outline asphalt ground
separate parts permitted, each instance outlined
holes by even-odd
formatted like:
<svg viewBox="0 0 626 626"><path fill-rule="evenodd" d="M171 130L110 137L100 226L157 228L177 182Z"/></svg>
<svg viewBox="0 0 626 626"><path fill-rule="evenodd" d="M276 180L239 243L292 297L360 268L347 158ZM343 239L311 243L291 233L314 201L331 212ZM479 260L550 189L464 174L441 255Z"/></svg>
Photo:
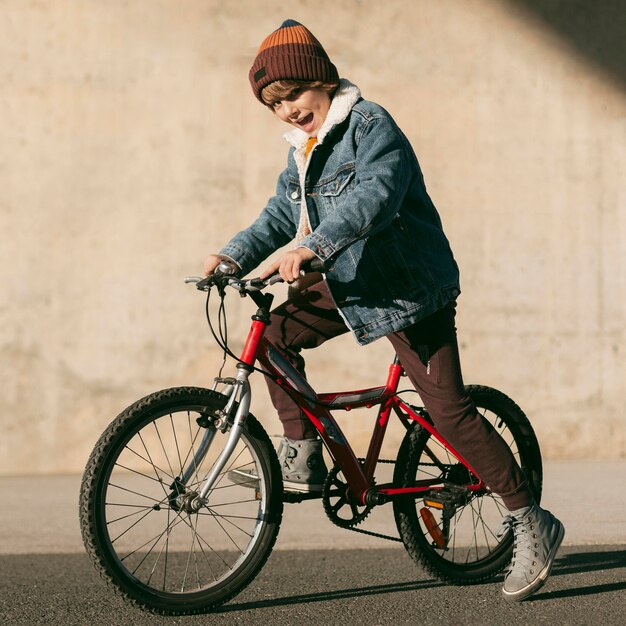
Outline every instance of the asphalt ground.
<svg viewBox="0 0 626 626"><path fill-rule="evenodd" d="M13 625L155 625L243 624L247 625L370 624L474 625L524 624L603 625L624 624L626 620L626 546L617 546L569 546L562 549L551 577L542 590L526 602L511 604L500 597L500 581L468 587L450 587L428 577L415 566L402 549L300 550L276 550L262 571L246 590L214 613L187 617L165 617L148 614L128 604L111 592L97 575L84 554L0 555L0 618L2 624Z"/></svg>

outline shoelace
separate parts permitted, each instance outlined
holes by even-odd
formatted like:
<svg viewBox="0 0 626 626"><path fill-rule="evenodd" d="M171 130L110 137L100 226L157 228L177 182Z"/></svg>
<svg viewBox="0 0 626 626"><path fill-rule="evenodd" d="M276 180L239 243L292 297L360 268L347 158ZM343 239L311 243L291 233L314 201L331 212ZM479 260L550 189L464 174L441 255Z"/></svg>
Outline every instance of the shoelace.
<svg viewBox="0 0 626 626"><path fill-rule="evenodd" d="M509 529L513 527L514 518L510 515L506 515L502 520L499 528L496 533L496 539L501 540L508 531Z"/></svg>
<svg viewBox="0 0 626 626"><path fill-rule="evenodd" d="M286 446L287 450L284 458L283 465L284 467L288 468L288 461L295 458L298 454L297 449L291 446L283 440L279 443L278 454L279 460L281 457L281 453Z"/></svg>
<svg viewBox="0 0 626 626"><path fill-rule="evenodd" d="M514 570L516 563L532 566L537 564L533 559L533 553L529 536L529 529L523 521L508 515L503 518L501 525L496 534L497 539L501 539L511 528L514 533L514 546L512 560L507 570L509 573ZM537 557L535 552L534 556Z"/></svg>

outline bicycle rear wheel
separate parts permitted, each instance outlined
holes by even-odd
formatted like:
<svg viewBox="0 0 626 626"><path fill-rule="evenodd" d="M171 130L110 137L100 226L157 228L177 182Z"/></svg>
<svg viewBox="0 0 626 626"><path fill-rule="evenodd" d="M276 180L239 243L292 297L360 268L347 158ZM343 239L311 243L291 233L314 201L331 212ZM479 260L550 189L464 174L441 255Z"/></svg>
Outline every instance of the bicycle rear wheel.
<svg viewBox="0 0 626 626"><path fill-rule="evenodd" d="M213 426L212 419L227 401L223 395L201 388L174 388L152 394L133 404L116 418L101 436L88 462L82 481L80 499L80 521L83 538L88 554L102 577L129 600L155 612L167 614L190 614L208 611L234 596L254 578L265 562L275 542L282 516L282 486L277 457L267 435L252 414L248 416L239 442L208 496L208 503L195 513L191 505L228 437ZM249 485L230 479L234 470L244 471L255 477ZM207 446L204 454L198 451Z"/></svg>
<svg viewBox="0 0 626 626"><path fill-rule="evenodd" d="M410 556L433 576L452 584L469 584L488 579L503 570L511 560L513 544L512 532L499 533L507 510L499 497L487 489L483 492L473 493L462 486L468 484L470 478L467 469L425 430L416 423L406 434L399 451L393 482L400 486L413 486L417 480L441 479L442 488L420 499L407 498L394 501L394 513L399 533ZM485 386L468 386L467 390L483 418L489 421L509 445L515 458L524 471L536 501L540 501L542 485L542 462L538 442L529 421L520 408L503 393Z"/></svg>

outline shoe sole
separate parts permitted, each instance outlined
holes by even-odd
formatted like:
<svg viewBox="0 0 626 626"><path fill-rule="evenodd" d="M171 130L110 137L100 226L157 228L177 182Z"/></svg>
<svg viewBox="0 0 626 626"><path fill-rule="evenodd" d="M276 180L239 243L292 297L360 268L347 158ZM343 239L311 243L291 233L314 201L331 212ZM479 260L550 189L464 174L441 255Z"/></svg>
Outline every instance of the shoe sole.
<svg viewBox="0 0 626 626"><path fill-rule="evenodd" d="M536 592L543 586L550 574L559 548L563 540L565 532L563 524L559 522L560 527L558 536L552 549L548 556L546 564L535 580L525 587L515 592L507 592L503 587L502 594L506 600L520 602Z"/></svg>
<svg viewBox="0 0 626 626"><path fill-rule="evenodd" d="M301 483L283 480L284 491L302 493L321 492L323 489L323 485L316 484L314 485L310 485L305 483Z"/></svg>
<svg viewBox="0 0 626 626"><path fill-rule="evenodd" d="M234 483L246 487L255 489L259 484L259 479L258 477L239 470L232 470L227 473L227 478Z"/></svg>
<svg viewBox="0 0 626 626"><path fill-rule="evenodd" d="M256 488L259 483L259 478L239 470L232 470L227 473L228 478L234 483L249 488ZM305 483L301 483L289 481L283 481L284 491L288 491L294 493L304 493L321 492L323 489L323 485L310 485Z"/></svg>

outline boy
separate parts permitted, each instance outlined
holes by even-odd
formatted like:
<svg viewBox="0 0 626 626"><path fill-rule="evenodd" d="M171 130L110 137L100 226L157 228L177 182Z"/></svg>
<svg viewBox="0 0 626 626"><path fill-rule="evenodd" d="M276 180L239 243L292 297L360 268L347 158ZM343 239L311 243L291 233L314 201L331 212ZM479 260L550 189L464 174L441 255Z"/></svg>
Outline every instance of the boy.
<svg viewBox="0 0 626 626"><path fill-rule="evenodd" d="M294 366L304 375L303 350L350 331L361 346L383 336L388 338L438 430L465 457L511 512L508 523L513 526L516 544L513 563L502 590L507 599L521 600L537 590L548 576L564 533L562 523L535 504L524 475L504 440L477 412L463 385L454 323L456 299L460 293L458 269L435 207L427 193L420 167L407 139L384 108L362 99L358 88L340 76L318 40L302 25L289 19L263 41L248 76L255 96L283 121L294 128L284 136L291 145L287 167L279 177L275 195L251 226L235 236L217 255L208 255L204 267L205 275L211 274L223 258L234 261L244 275L275 251L295 239L296 246L262 271L263 278L277 271L288 282L298 281L301 265L317 257L324 262L325 274L291 289L287 302L275 309L266 336L286 354ZM286 489L304 491L321 490L326 473L321 444L312 425L278 386L268 381L270 394L286 433L278 451Z"/></svg>

